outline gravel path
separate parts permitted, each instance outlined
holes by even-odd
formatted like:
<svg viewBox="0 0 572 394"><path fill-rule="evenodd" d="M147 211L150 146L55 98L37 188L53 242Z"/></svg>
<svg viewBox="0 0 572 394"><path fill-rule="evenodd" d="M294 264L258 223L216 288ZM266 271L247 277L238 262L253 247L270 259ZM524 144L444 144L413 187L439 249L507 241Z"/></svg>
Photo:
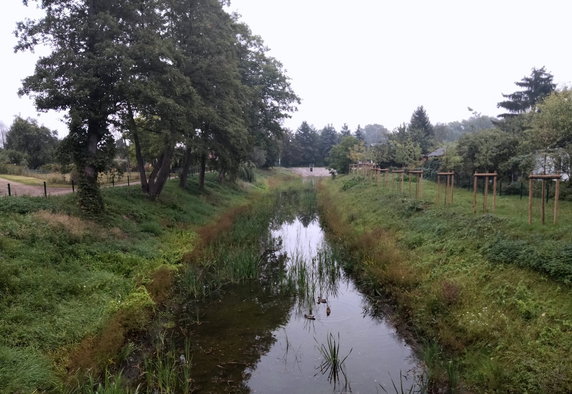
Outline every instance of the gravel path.
<svg viewBox="0 0 572 394"><path fill-rule="evenodd" d="M324 167L313 167L311 172L309 167L298 167L296 168L289 168L295 173L304 177L326 177L330 176L329 170Z"/></svg>

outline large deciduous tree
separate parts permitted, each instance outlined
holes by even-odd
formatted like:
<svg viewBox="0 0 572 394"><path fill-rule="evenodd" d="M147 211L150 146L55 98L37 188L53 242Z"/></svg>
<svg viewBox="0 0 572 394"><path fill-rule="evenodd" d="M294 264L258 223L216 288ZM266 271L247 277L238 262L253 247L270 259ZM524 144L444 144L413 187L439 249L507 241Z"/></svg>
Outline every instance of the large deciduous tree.
<svg viewBox="0 0 572 394"><path fill-rule="evenodd" d="M296 109L295 105L300 101L291 88L289 80L285 74L281 63L267 54L268 49L259 36L254 36L248 27L240 22L235 24L239 55L241 81L245 88L245 113L250 136L250 145L252 151L263 155L265 159L262 166L269 167L279 160L279 141L286 135L282 125L283 119L289 117L289 113Z"/></svg>
<svg viewBox="0 0 572 394"><path fill-rule="evenodd" d="M570 174L571 170L572 146L572 91L567 89L554 92L537 105L538 111L533 114L531 128L528 133L530 143L537 154L542 153L544 157L544 163L545 167L549 157L554 165L554 171L559 171Z"/></svg>
<svg viewBox="0 0 572 394"><path fill-rule="evenodd" d="M142 190L153 199L159 196L169 176L177 144L185 140L185 134L194 134L193 121L198 105L199 99L189 76L184 73L184 66L189 60L180 47L184 40L177 35L178 22L183 23L180 9L173 7L182 4L165 2L158 0L137 0L137 10L138 18L131 24L130 43L127 49L129 62L122 83L121 111L122 125L126 135L134 144L135 152ZM145 170L145 164L151 164L151 171L148 175Z"/></svg>
<svg viewBox="0 0 572 394"><path fill-rule="evenodd" d="M68 111L69 133L65 140L66 147L70 150L79 175L79 203L86 213L96 214L104 208L98 184L98 173L106 168L112 155L113 141L109 128L110 118L116 111L119 83L121 79L124 60L126 38L129 30L127 25L131 20L129 2L120 2L113 0L52 0L48 1L36 1L45 12L45 16L38 20L27 20L18 24L17 33L19 40L16 50L30 50L40 43L47 44L52 50L51 54L38 60L34 74L25 79L20 93L34 96L37 108L41 110L51 109Z"/></svg>
<svg viewBox="0 0 572 394"><path fill-rule="evenodd" d="M241 83L239 52L234 22L231 16L225 12L220 0L184 0L178 5L174 31L176 35L179 48L187 60L184 64L183 73L190 78L195 90L201 99L201 105L197 114L194 130L199 130L193 144L200 166L199 187L204 188L204 179L208 158L212 159L212 163L218 170L222 178L226 172L235 172L239 168L239 163L247 157L248 147L248 131L244 114L247 96L245 86Z"/></svg>
<svg viewBox="0 0 572 394"><path fill-rule="evenodd" d="M572 90L562 90L551 94L542 101L538 106L538 112L533 115L532 122L531 139L535 141L538 148L543 149L564 148L572 145Z"/></svg>
<svg viewBox="0 0 572 394"><path fill-rule="evenodd" d="M462 160L465 171L470 174L476 171L485 172L497 171L502 176L512 176L513 169L510 160L517 155L518 139L514 134L504 132L498 129L489 129L474 133L466 134L458 140L457 152Z"/></svg>
<svg viewBox="0 0 572 394"><path fill-rule="evenodd" d="M369 145L373 145L381 143L387 140L389 134L389 130L382 125L378 124L369 124L364 127L363 131L365 143Z"/></svg>
<svg viewBox="0 0 572 394"><path fill-rule="evenodd" d="M339 173L348 173L350 165L352 162L350 155L354 146L360 144L359 140L353 136L348 136L342 137L340 143L336 145L332 148L328 157L329 167L335 169Z"/></svg>
<svg viewBox="0 0 572 394"><path fill-rule="evenodd" d="M5 149L12 150L23 153L28 166L34 170L42 165L54 160L55 150L58 144L57 132L49 130L46 126L39 126L35 120L16 117L10 128L6 134Z"/></svg>

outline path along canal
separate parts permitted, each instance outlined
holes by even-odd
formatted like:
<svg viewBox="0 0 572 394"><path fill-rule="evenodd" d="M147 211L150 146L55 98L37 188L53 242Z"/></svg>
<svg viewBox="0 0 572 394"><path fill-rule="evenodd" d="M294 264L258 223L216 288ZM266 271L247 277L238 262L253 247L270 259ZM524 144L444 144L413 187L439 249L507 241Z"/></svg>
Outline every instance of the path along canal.
<svg viewBox="0 0 572 394"><path fill-rule="evenodd" d="M407 391L414 386L421 372L413 352L379 310L359 290L353 279L346 272L327 240L314 205L292 206L292 200L300 202L300 198L283 198L263 242L274 247L273 256L266 263L266 273L261 280L231 287L218 297L188 308L179 324L190 342L192 358L192 385L200 392L317 393L340 392L370 393L394 391L393 384Z"/></svg>

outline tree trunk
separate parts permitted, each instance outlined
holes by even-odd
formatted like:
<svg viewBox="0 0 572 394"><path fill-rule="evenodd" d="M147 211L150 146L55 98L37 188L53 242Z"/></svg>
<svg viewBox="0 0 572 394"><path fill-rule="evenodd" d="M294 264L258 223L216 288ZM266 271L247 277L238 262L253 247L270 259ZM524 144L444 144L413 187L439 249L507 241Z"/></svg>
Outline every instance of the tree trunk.
<svg viewBox="0 0 572 394"><path fill-rule="evenodd" d="M185 188L187 183L191 165L192 163L192 151L190 146L189 144L186 148L183 160L183 164L180 175L179 184L180 188Z"/></svg>
<svg viewBox="0 0 572 394"><path fill-rule="evenodd" d="M91 216L100 214L104 209L104 205L98 182L98 172L94 165L97 153L97 146L99 139L96 133L92 131L88 133L87 149L86 156L82 158L78 157L75 160L78 171L78 192L79 204L83 212Z"/></svg>
<svg viewBox="0 0 572 394"><path fill-rule="evenodd" d="M205 179L206 165L206 153L202 153L200 157L200 163L199 182L199 190L204 190Z"/></svg>
<svg viewBox="0 0 572 394"><path fill-rule="evenodd" d="M170 146L166 147L166 151L163 153L158 161L157 166L153 171L153 177L150 176L149 189L149 195L151 199L155 199L159 196L162 191L167 180L169 178L171 162L174 154L174 145L170 143Z"/></svg>
<svg viewBox="0 0 572 394"><path fill-rule="evenodd" d="M143 192L147 193L149 192L149 188L144 166L144 161L142 153L141 148L137 127L134 117L133 111L130 105L128 105L128 109L130 120L130 125L132 133L135 150L138 172L139 172L141 188Z"/></svg>

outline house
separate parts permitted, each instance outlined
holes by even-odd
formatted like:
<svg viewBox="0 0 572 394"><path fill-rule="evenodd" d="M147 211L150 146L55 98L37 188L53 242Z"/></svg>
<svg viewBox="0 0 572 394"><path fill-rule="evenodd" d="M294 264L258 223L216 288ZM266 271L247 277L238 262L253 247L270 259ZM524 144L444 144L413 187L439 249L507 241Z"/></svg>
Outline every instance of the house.
<svg viewBox="0 0 572 394"><path fill-rule="evenodd" d="M425 161L431 160L432 159L436 159L441 157L445 155L446 151L445 148L441 147L432 152L422 156L422 160Z"/></svg>

